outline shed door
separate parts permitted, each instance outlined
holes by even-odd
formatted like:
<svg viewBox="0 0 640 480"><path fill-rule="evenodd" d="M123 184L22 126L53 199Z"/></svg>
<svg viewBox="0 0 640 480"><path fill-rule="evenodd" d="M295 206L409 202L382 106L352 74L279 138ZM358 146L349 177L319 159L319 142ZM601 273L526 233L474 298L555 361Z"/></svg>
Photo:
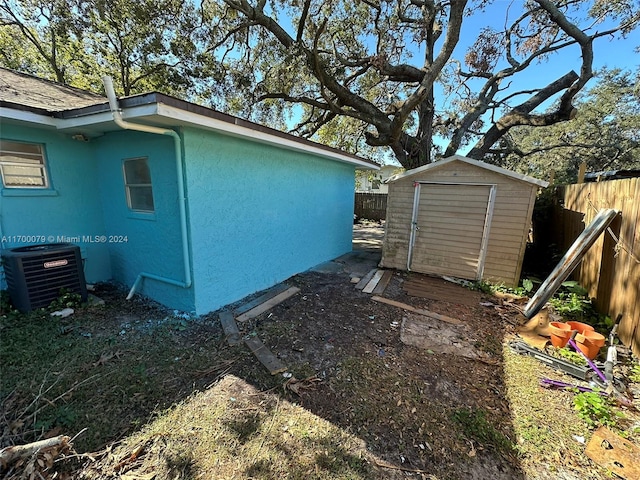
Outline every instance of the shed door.
<svg viewBox="0 0 640 480"><path fill-rule="evenodd" d="M481 279L483 271L495 190L494 185L440 184L418 183L416 187L413 217L413 232L410 250L409 266L410 270L428 274L445 275L468 279Z"/></svg>

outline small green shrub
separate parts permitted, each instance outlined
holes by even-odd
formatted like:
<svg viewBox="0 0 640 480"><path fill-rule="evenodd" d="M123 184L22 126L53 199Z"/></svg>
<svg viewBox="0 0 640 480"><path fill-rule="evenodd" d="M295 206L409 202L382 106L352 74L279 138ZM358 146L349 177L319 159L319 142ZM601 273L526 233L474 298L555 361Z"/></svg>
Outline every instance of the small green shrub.
<svg viewBox="0 0 640 480"><path fill-rule="evenodd" d="M579 416L591 427L596 427L601 425L608 426L613 426L617 423L617 419L623 416L622 414L613 410L611 400L607 397L605 397L594 391L595 392L584 392L577 394L574 398L574 408Z"/></svg>
<svg viewBox="0 0 640 480"><path fill-rule="evenodd" d="M9 294L7 290L0 290L0 315L8 315L6 314L17 312L17 310L13 306Z"/></svg>
<svg viewBox="0 0 640 480"><path fill-rule="evenodd" d="M592 320L588 323L599 323L599 315L595 310L589 297L588 292L575 281L565 281L549 301L553 308L554 312L568 319L583 320Z"/></svg>
<svg viewBox="0 0 640 480"><path fill-rule="evenodd" d="M78 308L82 303L82 296L74 292L71 292L63 288L60 291L60 296L56 299L49 305L48 310L52 312L60 310L67 308Z"/></svg>
<svg viewBox="0 0 640 480"><path fill-rule="evenodd" d="M530 294L533 290L535 283L540 283L539 279L531 278L524 278L522 281L520 286L514 288L508 287L503 284L492 284L485 281L484 280L473 282L471 289L480 291L484 293L491 294L496 292L509 293L520 296L524 296Z"/></svg>
<svg viewBox="0 0 640 480"><path fill-rule="evenodd" d="M629 376L629 380L634 383L640 383L640 364L634 364L631 369Z"/></svg>

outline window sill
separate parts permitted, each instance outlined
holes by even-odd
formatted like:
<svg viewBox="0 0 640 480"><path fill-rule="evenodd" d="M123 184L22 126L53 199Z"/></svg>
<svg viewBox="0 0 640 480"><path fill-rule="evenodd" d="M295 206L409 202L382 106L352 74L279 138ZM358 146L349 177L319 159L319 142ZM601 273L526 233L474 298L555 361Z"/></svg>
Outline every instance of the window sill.
<svg viewBox="0 0 640 480"><path fill-rule="evenodd" d="M154 213L148 212L139 212L131 211L127 214L128 218L141 220L154 221L156 220L156 215L154 211Z"/></svg>
<svg viewBox="0 0 640 480"><path fill-rule="evenodd" d="M14 189L10 188L2 188L2 197L47 197L58 196L59 194L57 190L49 189L24 189L18 188Z"/></svg>

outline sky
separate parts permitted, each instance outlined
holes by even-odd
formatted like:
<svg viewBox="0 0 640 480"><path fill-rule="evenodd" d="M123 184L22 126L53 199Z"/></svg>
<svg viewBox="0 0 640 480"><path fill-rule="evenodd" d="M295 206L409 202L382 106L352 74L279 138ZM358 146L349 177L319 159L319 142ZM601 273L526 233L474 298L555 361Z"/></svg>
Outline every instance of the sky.
<svg viewBox="0 0 640 480"><path fill-rule="evenodd" d="M636 29L628 35L627 39L616 39L605 37L597 39L594 44L594 69L605 67L614 68L635 69L640 63L640 53L633 50L640 47L640 29ZM512 4L510 21L521 11L519 7L524 1L498 0L488 7L485 14L467 18L463 24L461 38L454 55L460 57L459 53L464 51L475 40L477 32L484 27L489 26L499 29L505 24L505 4ZM553 55L544 63L545 68L536 73L536 83L540 84L541 77L552 80L567 72L570 67L578 68L580 64L580 48L576 45ZM599 31L613 27L613 23L606 23L598 26ZM584 5L591 5L593 1L584 1Z"/></svg>

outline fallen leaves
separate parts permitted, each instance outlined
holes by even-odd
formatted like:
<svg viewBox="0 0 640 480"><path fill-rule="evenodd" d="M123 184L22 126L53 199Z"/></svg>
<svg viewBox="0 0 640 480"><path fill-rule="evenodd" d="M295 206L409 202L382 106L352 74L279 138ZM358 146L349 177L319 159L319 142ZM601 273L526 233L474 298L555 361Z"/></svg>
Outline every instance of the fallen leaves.
<svg viewBox="0 0 640 480"><path fill-rule="evenodd" d="M299 396L300 396L302 391L315 389L316 385L323 381L314 375L299 381L297 378L293 376L286 381L283 385L285 391L289 390Z"/></svg>
<svg viewBox="0 0 640 480"><path fill-rule="evenodd" d="M123 352L119 351L115 351L117 352L108 352L110 353L104 352L102 353L97 361L92 364L93 368L100 366L105 365L110 361L114 359L114 358L119 359Z"/></svg>

